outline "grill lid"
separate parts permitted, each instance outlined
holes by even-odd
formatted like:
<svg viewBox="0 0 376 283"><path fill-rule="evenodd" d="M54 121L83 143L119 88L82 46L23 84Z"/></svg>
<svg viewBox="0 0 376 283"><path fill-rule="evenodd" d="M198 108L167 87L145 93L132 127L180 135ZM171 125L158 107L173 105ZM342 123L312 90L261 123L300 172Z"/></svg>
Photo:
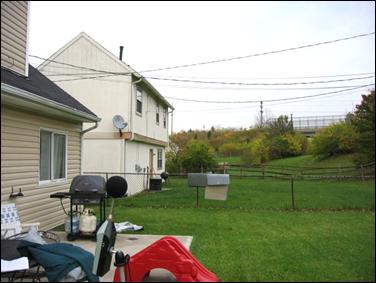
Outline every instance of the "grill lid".
<svg viewBox="0 0 376 283"><path fill-rule="evenodd" d="M70 189L70 193L99 193L104 194L106 191L106 184L105 180L102 176L94 175L79 175L75 177L74 177L71 183Z"/></svg>

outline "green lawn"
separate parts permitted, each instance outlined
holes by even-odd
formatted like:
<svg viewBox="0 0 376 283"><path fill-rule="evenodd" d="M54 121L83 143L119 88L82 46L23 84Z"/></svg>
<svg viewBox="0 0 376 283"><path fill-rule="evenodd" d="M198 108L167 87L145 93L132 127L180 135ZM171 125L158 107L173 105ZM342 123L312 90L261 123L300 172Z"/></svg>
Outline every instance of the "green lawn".
<svg viewBox="0 0 376 283"><path fill-rule="evenodd" d="M312 155L305 155L294 157L272 160L266 162L265 165L285 166L304 167L340 167L355 166L355 165L352 159L354 155L350 154L344 154L338 156L320 160L315 159ZM219 162L227 162L230 164L235 164L242 165L241 156L235 156L233 157L218 157L217 160Z"/></svg>
<svg viewBox="0 0 376 283"><path fill-rule="evenodd" d="M223 158L219 159L223 162L227 161L230 164L236 166L231 166L226 172L235 175L259 176L264 174L267 176L282 176L286 175L303 176L308 179L311 176L351 176L374 175L374 167L364 167L363 172L359 167L357 168L352 159L354 155L350 154L346 154L321 160L317 160L311 155L306 155L281 159L273 160L267 162L261 166L251 166L246 168L242 165L240 157Z"/></svg>
<svg viewBox="0 0 376 283"><path fill-rule="evenodd" d="M216 158L217 162L226 162L230 164L242 164L241 157L239 156L235 156L233 157L218 157Z"/></svg>
<svg viewBox="0 0 376 283"><path fill-rule="evenodd" d="M350 154L346 154L338 156L329 158L321 160L317 160L311 155L306 155L274 160L272 160L266 163L268 165L289 166L306 167L306 166L311 167L340 167L355 166L355 165L352 159L354 155Z"/></svg>
<svg viewBox="0 0 376 283"><path fill-rule="evenodd" d="M375 182L333 182L299 181L294 184L296 206L297 210L291 210L291 190L289 181L231 178L228 199L224 201L205 200L203 189L199 189L200 195L198 208L196 208L196 188L188 188L186 178L169 178L163 190L158 192L145 192L135 196L116 200L113 217L115 222L129 221L135 224L144 226L144 230L134 233L165 235L193 235L191 251L196 258L223 281L244 282L254 281L271 282L292 281L299 282L326 281L375 282L375 216L374 212L375 190Z"/></svg>
<svg viewBox="0 0 376 283"><path fill-rule="evenodd" d="M228 201L205 200L203 190L200 189L199 207L196 208L196 188L188 188L184 178L170 178L167 185L170 189L157 192L145 192L133 197L116 200L114 218L116 222L128 221L144 227L144 231L135 233L167 235L193 235L191 251L196 258L223 281L307 281L375 281L375 247L374 182L324 182L302 181L295 184L297 210L291 210L290 182L285 181L231 178Z"/></svg>
<svg viewBox="0 0 376 283"><path fill-rule="evenodd" d="M267 211L213 210L202 208L186 208L182 209L162 208L129 208L121 209L117 206L115 214L115 221L127 221L144 226L143 234L176 235L193 235L191 251L196 258L223 281L240 282L261 281L265 282L272 281L278 282L283 281L371 281L375 281L375 217L373 212L289 212Z"/></svg>
<svg viewBox="0 0 376 283"><path fill-rule="evenodd" d="M294 203L296 208L303 209L374 209L375 201L375 182L365 182L313 181L294 181ZM292 209L292 203L291 180L280 180L253 178L234 178L230 177L230 183L227 201L204 200L204 188L199 188L199 206L204 208L233 209ZM189 188L187 184L187 179L175 177L169 178L168 183L163 186L168 187L173 189L156 193L148 192L143 193L136 197L130 198L120 205L138 207L165 207L176 208L183 207L190 208L196 206L196 188Z"/></svg>

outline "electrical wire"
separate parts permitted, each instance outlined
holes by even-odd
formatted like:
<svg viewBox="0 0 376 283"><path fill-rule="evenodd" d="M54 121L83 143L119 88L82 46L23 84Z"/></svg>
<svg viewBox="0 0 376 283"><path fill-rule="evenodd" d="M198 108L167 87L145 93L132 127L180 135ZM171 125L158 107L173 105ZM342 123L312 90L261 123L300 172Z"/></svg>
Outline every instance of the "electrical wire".
<svg viewBox="0 0 376 283"><path fill-rule="evenodd" d="M45 58L43 58L39 56L33 55L29 55L29 57L35 58L49 62L51 62L62 65L73 67L79 69L81 69L93 71L100 73L112 74L117 75L130 75L133 73L137 73L135 72L113 72L105 70L101 70L93 68L86 67L63 62Z"/></svg>
<svg viewBox="0 0 376 283"><path fill-rule="evenodd" d="M306 76L284 77L203 77L181 76L166 76L170 78L187 79L203 79L201 80L209 79L232 80L230 79L245 80L275 80L296 79L300 79L319 78L340 77L358 76L369 75L373 75L376 73L374 72L364 72L364 73L342 74L326 75Z"/></svg>
<svg viewBox="0 0 376 283"><path fill-rule="evenodd" d="M356 80L360 80L365 79L372 78L376 77L373 74L372 76L341 79L322 81L299 82L275 83L251 83L233 82L213 81L209 81L187 80L173 79L167 78L153 77L145 76L145 78L157 80L163 80L181 82L197 83L204 84L214 84L235 85L244 85L248 86L257 85L269 86L280 85L297 85L304 84L302 85L309 84L319 84L326 83L339 82Z"/></svg>
<svg viewBox="0 0 376 283"><path fill-rule="evenodd" d="M266 102L270 102L285 101L291 100L302 99L311 97L315 97L328 95L336 93L339 93L351 90L367 87L374 85L375 84L368 84L366 85L358 86L353 88L349 88L344 90L340 90L331 92L324 93L312 95L303 96L299 97L293 97L277 99L263 100L261 101ZM165 98L176 100L189 102L208 103L233 103L231 104L238 103L259 103L260 101L260 100L240 101L217 101L199 100L187 99L172 97L165 96Z"/></svg>
<svg viewBox="0 0 376 283"><path fill-rule="evenodd" d="M303 90L314 90L331 89L348 88L360 86L361 85L350 85L336 86L314 87L285 87L283 88L270 86L268 87L234 87L212 86L194 86L176 85L172 85L160 84L162 85L157 85L159 86L175 88L190 89L216 90L221 90L225 91L226 90L247 91L251 90L272 91L278 90L279 91Z"/></svg>
<svg viewBox="0 0 376 283"><path fill-rule="evenodd" d="M44 58L34 55L29 55L29 57L40 59L46 61L78 68L99 72L103 73L120 74L126 75L143 73L146 72L151 72L167 70L173 69L190 67L210 64L235 60L243 59L247 58L279 53L289 51L318 46L347 40L368 36L376 34L372 32L370 33L366 33L338 39L327 41L310 44L278 50L259 53L222 59L207 61L190 64L186 64L167 67L145 70L138 72L112 72L104 70L100 70L92 68L66 63Z"/></svg>
<svg viewBox="0 0 376 283"><path fill-rule="evenodd" d="M141 76L141 78L169 81L189 83L210 84L232 85L245 86L268 86L299 85L320 84L336 82L340 82L358 80L373 78L376 76L372 75L370 76L341 79L321 81L297 82L273 83L252 83L234 82L212 81L207 81L189 80L183 79L163 78L159 77ZM70 79L53 80L53 82L59 82L70 81L90 79L94 79L113 76L118 76L122 74L114 74L110 73L110 74L87 77L74 78Z"/></svg>
<svg viewBox="0 0 376 283"><path fill-rule="evenodd" d="M249 110L255 108L259 108L259 105L247 105L249 106L240 107L224 108L210 109L180 110L176 109L174 113L187 112L204 112L223 111L227 112L231 111L234 111L239 112L239 110ZM339 95L343 95L343 93L338 93L334 94L328 95L324 97L315 97L311 98L303 99L297 101L277 102L264 104L265 107L276 106L282 105L284 104L288 104L305 101L311 101L317 99L325 99L334 97ZM350 91L352 92L346 93L346 95L353 94L359 94L359 92L357 91ZM302 112L307 113L307 111L299 111ZM328 113L334 113L331 111L329 112L325 112ZM319 113L318 111L314 111L315 113ZM293 111L296 112L300 112L298 111Z"/></svg>
<svg viewBox="0 0 376 283"><path fill-rule="evenodd" d="M73 81L82 80L93 79L97 79L106 78L114 76L121 76L117 74L108 74L106 75L102 75L87 77L74 78L70 79L53 80L51 81L56 82L62 82Z"/></svg>
<svg viewBox="0 0 376 283"><path fill-rule="evenodd" d="M266 55L270 54L274 54L283 52L290 51L322 45L327 44L343 41L358 38L368 36L375 34L375 32L370 32L372 33L361 34L353 36L338 39L327 41L311 44L304 45L300 46L277 50L253 54L248 55L216 60L201 62L190 64L186 64L167 67L145 70L141 71L141 73L158 71L174 69L181 68L191 67L195 66L204 65L222 62L226 62L236 60Z"/></svg>
<svg viewBox="0 0 376 283"><path fill-rule="evenodd" d="M312 76L308 76L286 77L237 77L233 78L225 77L207 77L175 76L167 76L167 78L184 79L228 79L251 80L268 80L273 79L277 80L292 79L299 79L318 78L341 77L358 76L369 75L373 75L376 73L372 72L364 72L364 73L342 74L326 75ZM53 73L43 73L47 76L65 76L86 75L98 75L98 72L78 73L57 73L51 72ZM59 67L62 68L66 68L64 67ZM54 68L56 67L55 65Z"/></svg>

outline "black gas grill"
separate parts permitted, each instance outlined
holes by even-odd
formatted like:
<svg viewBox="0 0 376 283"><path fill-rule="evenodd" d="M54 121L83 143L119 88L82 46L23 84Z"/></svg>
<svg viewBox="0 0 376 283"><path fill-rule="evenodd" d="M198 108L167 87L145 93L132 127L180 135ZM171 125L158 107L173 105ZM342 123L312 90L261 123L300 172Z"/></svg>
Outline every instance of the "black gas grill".
<svg viewBox="0 0 376 283"><path fill-rule="evenodd" d="M100 221L97 227L101 225L105 219L105 215L106 183L105 179L101 176L95 175L79 175L74 177L71 183L70 190L69 192L58 192L50 195L51 198L70 198L70 211L73 212L73 205L76 205L76 212L77 210L77 205L94 204L99 204L100 208ZM68 240L73 240L81 234L68 234L67 236ZM70 213L70 221L71 227L70 231L73 232L73 213ZM96 236L94 232L92 236Z"/></svg>
<svg viewBox="0 0 376 283"><path fill-rule="evenodd" d="M106 184L105 180L102 176L92 175L80 175L75 177L72 181L70 188L70 195L72 200L72 204L100 204L101 199L106 196Z"/></svg>

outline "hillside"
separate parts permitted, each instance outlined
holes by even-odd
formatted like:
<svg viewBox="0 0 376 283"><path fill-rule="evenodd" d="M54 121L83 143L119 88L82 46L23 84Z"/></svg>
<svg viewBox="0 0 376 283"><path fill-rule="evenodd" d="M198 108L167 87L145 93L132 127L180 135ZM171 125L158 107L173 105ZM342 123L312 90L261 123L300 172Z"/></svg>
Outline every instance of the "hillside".
<svg viewBox="0 0 376 283"><path fill-rule="evenodd" d="M322 160L317 160L311 155L306 155L300 156L281 159L272 160L265 163L265 165L285 166L302 167L339 167L356 166L352 160L353 154L346 154L338 156L329 158ZM221 157L217 158L217 162L227 162L230 164L242 164L240 156L236 157Z"/></svg>

